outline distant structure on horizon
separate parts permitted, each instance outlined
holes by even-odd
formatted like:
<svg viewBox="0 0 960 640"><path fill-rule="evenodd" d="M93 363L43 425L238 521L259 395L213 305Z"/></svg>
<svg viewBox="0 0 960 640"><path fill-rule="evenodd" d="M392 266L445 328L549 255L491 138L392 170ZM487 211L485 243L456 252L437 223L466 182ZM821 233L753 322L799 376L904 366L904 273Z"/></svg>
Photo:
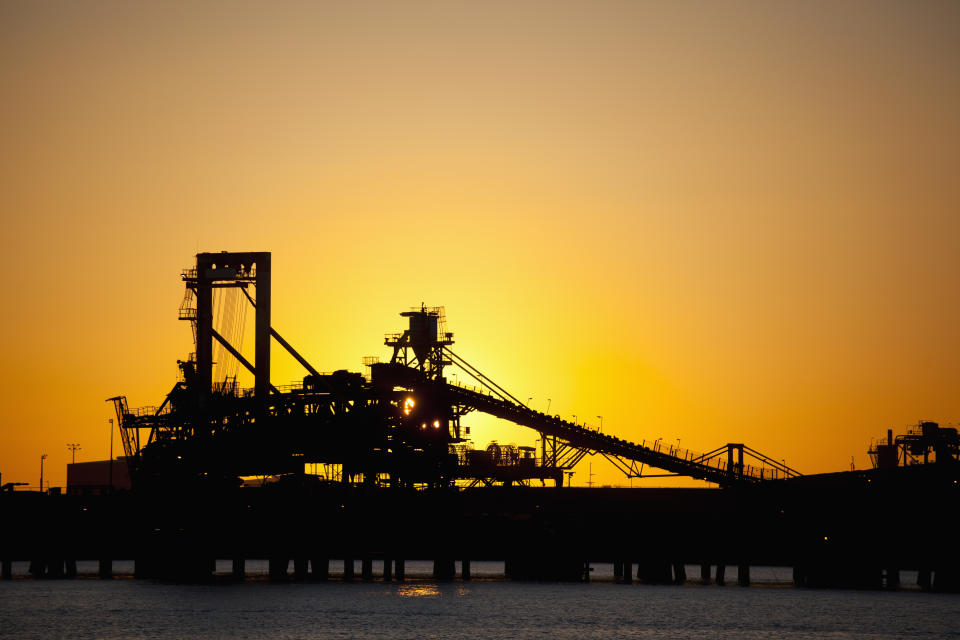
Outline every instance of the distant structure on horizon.
<svg viewBox="0 0 960 640"><path fill-rule="evenodd" d="M960 454L960 436L957 429L952 427L940 427L938 423L929 421L922 421L905 432L894 437L892 428L888 430L885 438L871 445L868 453L874 468L887 469L924 464L939 464L956 463Z"/></svg>

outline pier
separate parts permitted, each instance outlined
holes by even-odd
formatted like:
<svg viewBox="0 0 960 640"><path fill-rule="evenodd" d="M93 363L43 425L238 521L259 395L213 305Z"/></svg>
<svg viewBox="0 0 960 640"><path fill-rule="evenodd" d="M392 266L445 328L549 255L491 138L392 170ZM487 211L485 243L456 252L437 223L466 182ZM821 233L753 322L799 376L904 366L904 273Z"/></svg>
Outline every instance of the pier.
<svg viewBox="0 0 960 640"><path fill-rule="evenodd" d="M77 560L98 560L102 577L109 578L113 561L134 560L136 577L185 582L210 581L215 559L231 560L235 578L242 579L247 559L269 560L271 580L325 580L342 566L342 580L403 581L405 561L432 560L436 580L470 580L470 561L502 561L507 579L589 581L591 563L612 562L618 582L668 585L692 581L748 585L750 566L791 566L797 587L899 589L901 570L917 571L924 590L958 591L960 555L952 541L951 515L939 506L956 498L956 480L925 468L922 474L880 470L807 477L794 485L724 489L615 489L502 487L425 491L312 483L236 489L229 492L157 495L147 499L132 493L82 496L11 492L0 497L5 524L0 546L5 578L11 578L11 561L28 561L36 578L73 578ZM921 520L892 517L905 504L926 516ZM700 576L687 576L686 565L700 565ZM359 576L353 573L354 560L361 562Z"/></svg>

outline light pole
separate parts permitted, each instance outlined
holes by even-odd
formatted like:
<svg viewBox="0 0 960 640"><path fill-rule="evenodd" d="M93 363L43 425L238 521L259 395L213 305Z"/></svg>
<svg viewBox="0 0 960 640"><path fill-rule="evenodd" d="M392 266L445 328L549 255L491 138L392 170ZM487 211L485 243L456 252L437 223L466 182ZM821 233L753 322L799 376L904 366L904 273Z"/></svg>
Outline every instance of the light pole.
<svg viewBox="0 0 960 640"><path fill-rule="evenodd" d="M602 433L603 420L603 416L602 415L598 415L597 417L600 421L600 423L599 432Z"/></svg>
<svg viewBox="0 0 960 640"><path fill-rule="evenodd" d="M533 398L534 397L529 397L526 404L527 404L528 409L529 407L531 402Z"/></svg>
<svg viewBox="0 0 960 640"><path fill-rule="evenodd" d="M113 487L113 422L114 422L112 418L109 419L110 429L110 453L109 476L109 482L110 490L112 493Z"/></svg>
<svg viewBox="0 0 960 640"><path fill-rule="evenodd" d="M652 450L657 451L657 446L662 437L658 437L654 442L654 446Z"/></svg>
<svg viewBox="0 0 960 640"><path fill-rule="evenodd" d="M574 424L577 424L577 415L572 413L573 419Z"/></svg>
<svg viewBox="0 0 960 640"><path fill-rule="evenodd" d="M549 414L551 402L551 400L552 399L548 398L548 403L547 407L546 412L547 413Z"/></svg>
<svg viewBox="0 0 960 640"><path fill-rule="evenodd" d="M81 450L81 446L77 443L67 443L67 448L72 452L72 458L71 463L75 465L75 459L76 451Z"/></svg>
<svg viewBox="0 0 960 640"><path fill-rule="evenodd" d="M44 461L48 456L46 453L41 455L40 478L40 488L41 494L43 491L43 471Z"/></svg>

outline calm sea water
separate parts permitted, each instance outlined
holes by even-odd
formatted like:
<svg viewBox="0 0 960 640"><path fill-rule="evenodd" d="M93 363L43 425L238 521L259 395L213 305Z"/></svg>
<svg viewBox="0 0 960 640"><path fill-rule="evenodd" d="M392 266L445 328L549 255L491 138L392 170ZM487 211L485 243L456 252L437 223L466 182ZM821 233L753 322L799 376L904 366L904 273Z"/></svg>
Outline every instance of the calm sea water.
<svg viewBox="0 0 960 640"><path fill-rule="evenodd" d="M201 585L178 585L126 578L104 581L94 578L96 563L82 563L77 580L39 581L23 577L0 583L0 638L349 638L387 640L406 638L688 638L960 638L960 596L925 593L910 588L899 592L797 589L790 585L790 569L753 567L751 577L759 583L749 587L689 584L681 587L613 584L610 565L597 565L590 584L514 583L496 579L503 572L501 563L473 563L473 582L438 583L429 579L429 563L408 562L406 583L361 582L297 583L274 584L266 581L266 563L248 562L250 577L245 582ZM117 562L115 571L130 571L133 567ZM18 564L15 573L26 573L26 564ZM699 575L696 567L688 567L688 576ZM227 572L227 563L218 563L218 571ZM915 578L904 574L905 583Z"/></svg>

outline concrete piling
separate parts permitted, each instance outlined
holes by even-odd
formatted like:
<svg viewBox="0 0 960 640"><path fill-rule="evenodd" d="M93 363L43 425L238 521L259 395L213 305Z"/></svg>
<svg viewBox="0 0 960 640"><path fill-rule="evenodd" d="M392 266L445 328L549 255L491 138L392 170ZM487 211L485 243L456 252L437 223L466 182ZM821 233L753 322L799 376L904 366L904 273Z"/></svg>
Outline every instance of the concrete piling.
<svg viewBox="0 0 960 640"><path fill-rule="evenodd" d="M888 590L898 590L900 587L900 573L898 568L894 567L887 567L884 571L884 587Z"/></svg>
<svg viewBox="0 0 960 640"><path fill-rule="evenodd" d="M681 562L675 562L673 565L673 570L674 584L681 585L685 583L687 579L685 563Z"/></svg>
<svg viewBox="0 0 960 640"><path fill-rule="evenodd" d="M455 561L448 558L438 558L434 560L433 577L438 580L453 580L455 573Z"/></svg>
<svg viewBox="0 0 960 640"><path fill-rule="evenodd" d="M289 558L285 556L270 557L268 561L269 569L269 576L271 580L279 581L286 580L288 577Z"/></svg>
<svg viewBox="0 0 960 640"><path fill-rule="evenodd" d="M385 557L383 560L383 579L386 583L392 581L392 561L390 557Z"/></svg>
<svg viewBox="0 0 960 640"><path fill-rule="evenodd" d="M326 557L315 557L310 560L311 570L311 576L313 580L320 581L325 581L329 579L329 559Z"/></svg>
<svg viewBox="0 0 960 640"><path fill-rule="evenodd" d="M669 584L674 583L673 566L671 562L662 558L648 558L638 562L637 575L637 579L641 582L648 584Z"/></svg>
<svg viewBox="0 0 960 640"><path fill-rule="evenodd" d="M738 566L738 584L741 586L749 586L750 582L750 565L747 563L740 563Z"/></svg>
<svg viewBox="0 0 960 640"><path fill-rule="evenodd" d="M306 580L308 576L308 572L309 562L307 558L303 556L294 557L294 578L297 580Z"/></svg>
<svg viewBox="0 0 960 640"><path fill-rule="evenodd" d="M364 581L371 581L373 578L373 562L371 557L366 556L361 559L361 579Z"/></svg>
<svg viewBox="0 0 960 640"><path fill-rule="evenodd" d="M802 568L798 565L794 566L792 572L793 582L795 586L804 586L804 577Z"/></svg>

